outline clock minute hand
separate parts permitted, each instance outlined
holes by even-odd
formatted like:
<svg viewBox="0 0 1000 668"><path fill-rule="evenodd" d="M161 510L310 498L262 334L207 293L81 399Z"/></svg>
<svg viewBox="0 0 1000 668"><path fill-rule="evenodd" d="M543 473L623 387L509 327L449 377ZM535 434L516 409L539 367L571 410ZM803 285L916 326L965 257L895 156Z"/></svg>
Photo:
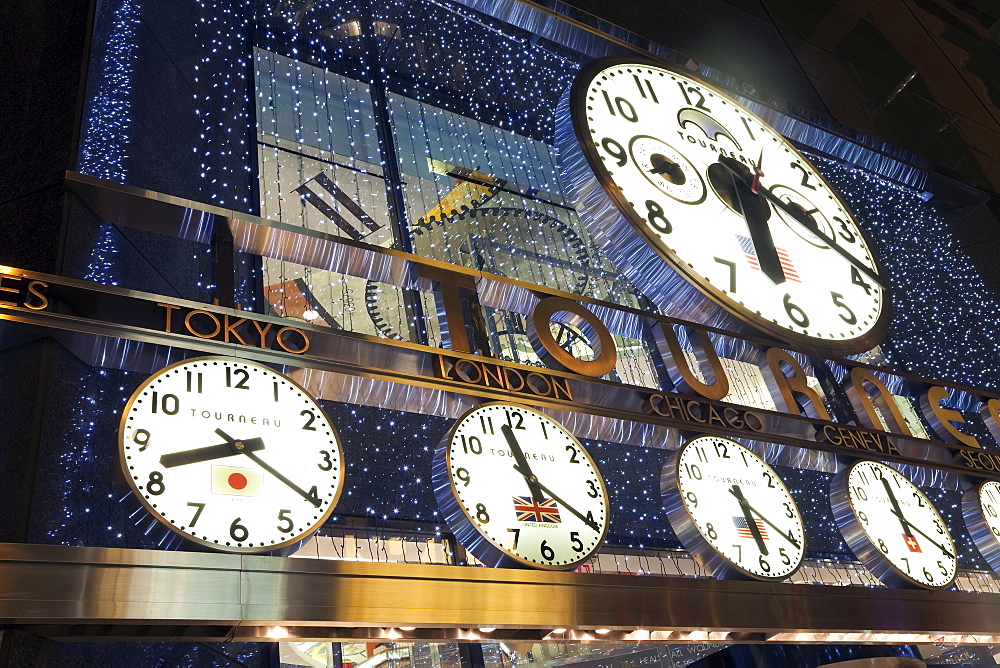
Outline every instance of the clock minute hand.
<svg viewBox="0 0 1000 668"><path fill-rule="evenodd" d="M161 466L168 468L229 457L241 454L234 446L235 441L227 441L226 443L165 454L160 457ZM264 449L264 443L259 437L242 441L244 450L257 451Z"/></svg>
<svg viewBox="0 0 1000 668"><path fill-rule="evenodd" d="M501 426L501 430L508 444L512 451L516 464L515 469L524 476L527 483L533 499L537 502L541 502L545 500L545 496L537 482L537 477L533 473L510 425L505 424Z"/></svg>
<svg viewBox="0 0 1000 668"><path fill-rule="evenodd" d="M548 488L539 482L534 483L542 490L549 495L549 497L564 507L577 517L589 527L596 531L600 532L600 527L595 521L588 518L562 499ZM527 472L518 466L514 466L515 470L527 479L528 477Z"/></svg>
<svg viewBox="0 0 1000 668"><path fill-rule="evenodd" d="M895 511L889 511L895 515L903 522L910 526L915 531L921 535L933 545L942 551L946 556L951 557L955 556L943 546L938 543L918 527L912 524Z"/></svg>
<svg viewBox="0 0 1000 668"><path fill-rule="evenodd" d="M894 514L901 523L905 536L909 538L913 538L913 534L911 530L909 522L903 517L902 510L892 490L887 478L883 477L882 476L881 481L886 491L893 509L892 513Z"/></svg>
<svg viewBox="0 0 1000 668"><path fill-rule="evenodd" d="M750 511L773 529L790 543L798 549L801 545L789 534L784 533L782 529L775 524L751 505L744 498L743 500L747 507ZM740 498L731 488L730 493Z"/></svg>
<svg viewBox="0 0 1000 668"><path fill-rule="evenodd" d="M745 521L757 545L761 555L768 555L768 550L758 527L752 515L751 510L739 486L735 484L730 489L730 493L736 497L739 503Z"/></svg>
<svg viewBox="0 0 1000 668"><path fill-rule="evenodd" d="M248 457L266 471L275 477L312 504L318 508L322 504L321 500L304 491L298 486L264 461L251 451L243 450L240 452Z"/></svg>

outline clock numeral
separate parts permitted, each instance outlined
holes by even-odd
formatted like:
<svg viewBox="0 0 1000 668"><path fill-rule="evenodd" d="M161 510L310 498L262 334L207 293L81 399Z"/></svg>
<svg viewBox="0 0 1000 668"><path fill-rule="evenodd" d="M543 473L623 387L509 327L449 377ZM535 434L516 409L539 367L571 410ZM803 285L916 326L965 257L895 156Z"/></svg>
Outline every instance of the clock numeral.
<svg viewBox="0 0 1000 668"><path fill-rule="evenodd" d="M708 459L703 447L699 446L695 446L695 451L698 456L698 460L703 463L707 463Z"/></svg>
<svg viewBox="0 0 1000 668"><path fill-rule="evenodd" d="M922 572L927 582L933 582L934 577L933 576L926 567L922 569Z"/></svg>
<svg viewBox="0 0 1000 668"><path fill-rule="evenodd" d="M550 561L554 560L556 555L554 551L547 543L547 541L543 540L540 545L540 552L542 557L546 560Z"/></svg>
<svg viewBox="0 0 1000 668"><path fill-rule="evenodd" d="M330 471L333 467L333 463L331 459L331 453L326 450L321 450L320 453L323 458L323 462L317 465L320 470L325 471Z"/></svg>
<svg viewBox="0 0 1000 668"><path fill-rule="evenodd" d="M548 437L546 425L544 420L540 419L540 424L543 434L544 439L548 441Z"/></svg>
<svg viewBox="0 0 1000 668"><path fill-rule="evenodd" d="M996 510L994 506L990 505L985 505L984 507L987 512L988 515L992 517L997 517L998 515Z"/></svg>
<svg viewBox="0 0 1000 668"><path fill-rule="evenodd" d="M924 502L923 498L918 492L914 491L913 493L913 497L917 500L918 504L918 507L925 507L928 505Z"/></svg>
<svg viewBox="0 0 1000 668"><path fill-rule="evenodd" d="M159 398L157 390L152 392L151 412L155 414L160 410L165 414L170 415L174 415L178 413L179 409L179 400L177 396L173 394L166 394Z"/></svg>
<svg viewBox="0 0 1000 668"><path fill-rule="evenodd" d="M633 123L638 121L638 117L633 105L626 99L620 96L614 98L614 106L610 97L606 91L601 91L606 102L609 112L612 116L616 116L615 109L626 120Z"/></svg>
<svg viewBox="0 0 1000 668"><path fill-rule="evenodd" d="M658 104L658 100L653 89L651 82L647 79L640 79L637 75L633 74L633 78L637 86L641 96L645 99L649 99L651 98L654 103ZM649 94L647 97L647 90Z"/></svg>
<svg viewBox="0 0 1000 668"><path fill-rule="evenodd" d="M867 501L868 499L866 491L863 487L859 486L855 486L851 489L855 497L863 501Z"/></svg>
<svg viewBox="0 0 1000 668"><path fill-rule="evenodd" d="M938 534L944 534L945 530L940 520L936 519L934 521L935 528Z"/></svg>
<svg viewBox="0 0 1000 668"><path fill-rule="evenodd" d="M701 471L697 464L686 464L685 462L684 466L686 475L690 478L696 480L702 480L703 476Z"/></svg>
<svg viewBox="0 0 1000 668"><path fill-rule="evenodd" d="M861 521L866 527L869 523L869 519L866 514L862 511L858 512L858 517Z"/></svg>
<svg viewBox="0 0 1000 668"><path fill-rule="evenodd" d="M658 203L652 200L647 200L645 203L647 210L647 221L651 227L664 234L668 234L672 232L672 226L665 216L664 210Z"/></svg>
<svg viewBox="0 0 1000 668"><path fill-rule="evenodd" d="M196 524L200 517L204 509L206 504L202 503L188 502L186 506L197 508L193 517L190 522L188 526L193 528Z"/></svg>
<svg viewBox="0 0 1000 668"><path fill-rule="evenodd" d="M479 418L481 423L481 428L484 434L488 432L491 435L495 434L491 416L485 416L480 414ZM508 414L508 425L510 421Z"/></svg>
<svg viewBox="0 0 1000 668"><path fill-rule="evenodd" d="M303 430L316 431L316 428L312 426L313 423L316 419L316 414L312 410L306 409L300 412L300 416L308 416L306 423L302 427Z"/></svg>
<svg viewBox="0 0 1000 668"><path fill-rule="evenodd" d="M574 531L570 533L570 538L573 550L578 553L582 553L584 550L584 545L582 541L579 536L579 532Z"/></svg>
<svg viewBox="0 0 1000 668"><path fill-rule="evenodd" d="M794 161L790 163L791 168L800 170L802 173L801 186L808 188L812 190L816 190L816 187L808 182L811 175L809 171L801 164Z"/></svg>
<svg viewBox="0 0 1000 668"><path fill-rule="evenodd" d="M742 546L739 544L733 544L732 547L737 549L737 556L735 560L737 562L741 561L742 557Z"/></svg>
<svg viewBox="0 0 1000 668"><path fill-rule="evenodd" d="M457 478L464 483L465 488L470 484L471 480L471 476L468 470L464 468L458 468L455 473Z"/></svg>
<svg viewBox="0 0 1000 668"><path fill-rule="evenodd" d="M884 553L882 554L888 554L889 550L887 546L885 544L883 539L879 539L878 541L878 545L879 549Z"/></svg>
<svg viewBox="0 0 1000 668"><path fill-rule="evenodd" d="M248 538L249 532L247 528L239 523L242 518L236 517L230 527L230 535L232 539L238 542L243 542Z"/></svg>
<svg viewBox="0 0 1000 668"><path fill-rule="evenodd" d="M943 564L940 560L936 562L937 565L941 571L942 575L948 576L948 570Z"/></svg>
<svg viewBox="0 0 1000 668"><path fill-rule="evenodd" d="M752 141L756 141L748 121L746 118L741 116L741 119L749 136Z"/></svg>
<svg viewBox="0 0 1000 668"><path fill-rule="evenodd" d="M463 447L464 454L469 454L470 452L477 455L482 454L483 450L482 444L479 438L475 436L470 436L467 442L465 435L461 435L461 440Z"/></svg>
<svg viewBox="0 0 1000 668"><path fill-rule="evenodd" d="M833 216L833 220L840 223L839 235L848 243L853 243L858 239L850 228L845 220L837 216Z"/></svg>
<svg viewBox="0 0 1000 668"><path fill-rule="evenodd" d="M242 368L233 369L227 366L226 369L226 386L235 389L241 389L248 390L250 389L247 383L249 376L249 372ZM240 376L240 378L235 386L232 383L232 375Z"/></svg>
<svg viewBox="0 0 1000 668"><path fill-rule="evenodd" d="M315 501L317 503L313 504L317 506L320 501L318 495L318 491L317 486L313 485L308 492L309 501L311 502Z"/></svg>
<svg viewBox="0 0 1000 668"><path fill-rule="evenodd" d="M790 294L786 293L783 299L783 304L790 319L799 326L804 328L809 326L810 321L807 315L801 308L790 301Z"/></svg>
<svg viewBox="0 0 1000 668"><path fill-rule="evenodd" d="M151 433L144 429L138 429L133 432L133 441L141 447L137 451L142 452L148 448L151 440Z"/></svg>
<svg viewBox="0 0 1000 668"><path fill-rule="evenodd" d="M866 295L871 295L872 285L866 282L856 267L852 265L851 268L851 278L852 284L856 285L865 290Z"/></svg>
<svg viewBox="0 0 1000 668"><path fill-rule="evenodd" d="M993 534L999 538L1000 538L1000 528L995 527L991 527L991 530Z"/></svg>
<svg viewBox="0 0 1000 668"><path fill-rule="evenodd" d="M729 459L728 449L726 444L721 442L713 442L714 447L717 457L725 459Z"/></svg>
<svg viewBox="0 0 1000 668"><path fill-rule="evenodd" d="M279 383L276 381L274 381L273 386L273 391L274 401L277 402L279 401Z"/></svg>
<svg viewBox="0 0 1000 668"><path fill-rule="evenodd" d="M857 318L853 311L843 302L843 296L842 294L831 291L832 300L835 305L847 312L846 316L841 313L836 314L845 322L850 325L853 325L857 323Z"/></svg>
<svg viewBox="0 0 1000 668"><path fill-rule="evenodd" d="M785 548L781 547L779 550L779 554L782 559L782 563L786 566L790 565L791 560L787 553Z"/></svg>
<svg viewBox="0 0 1000 668"><path fill-rule="evenodd" d="M786 517L790 518L794 518L794 512L789 502L782 502L785 509L785 513Z"/></svg>
<svg viewBox="0 0 1000 668"><path fill-rule="evenodd" d="M290 533L294 527L294 522L288 514L292 511L285 509L281 509L278 514L278 520L283 523L287 523L285 525L279 524L277 526L278 530L284 533Z"/></svg>
<svg viewBox="0 0 1000 668"><path fill-rule="evenodd" d="M687 104L689 105L710 113L711 110L705 105L705 96L699 89L689 86L685 86L683 82L678 82L678 84ZM697 102L692 102L692 97L688 94L692 93L698 97Z"/></svg>
<svg viewBox="0 0 1000 668"><path fill-rule="evenodd" d="M514 543L513 541L512 549L516 550L518 545L520 530L520 528L512 528L508 527L506 531L514 533Z"/></svg>
<svg viewBox="0 0 1000 668"><path fill-rule="evenodd" d="M586 481L590 489L587 495L591 498L598 498L600 494L595 482L592 480L588 480Z"/></svg>
<svg viewBox="0 0 1000 668"><path fill-rule="evenodd" d="M726 266L729 268L729 292L736 292L736 263L717 257L713 257L716 262Z"/></svg>
<svg viewBox="0 0 1000 668"><path fill-rule="evenodd" d="M588 522L592 525L596 525L596 521L594 519L592 511L587 511L586 516Z"/></svg>
<svg viewBox="0 0 1000 668"><path fill-rule="evenodd" d="M190 393L195 387L197 393L202 393L203 387L203 375L201 372L195 373L188 371L186 373L186 390Z"/></svg>
<svg viewBox="0 0 1000 668"><path fill-rule="evenodd" d="M706 529L707 535L710 540L715 540L718 538L718 534L712 523L706 523Z"/></svg>
<svg viewBox="0 0 1000 668"><path fill-rule="evenodd" d="M609 138L604 138L601 143L602 146L606 152L616 160L619 167L624 166L628 161L628 156L625 149L616 140Z"/></svg>
<svg viewBox="0 0 1000 668"><path fill-rule="evenodd" d="M747 459L745 451L741 448L740 452L744 465L745 468L749 468L749 463Z"/></svg>
<svg viewBox="0 0 1000 668"><path fill-rule="evenodd" d="M760 555L759 560L759 564L762 570L766 573L770 572L771 568L769 564L765 559L763 555Z"/></svg>
<svg viewBox="0 0 1000 668"><path fill-rule="evenodd" d="M697 507L698 503L697 496L693 492L689 491L685 494L685 497L690 504L694 507Z"/></svg>
<svg viewBox="0 0 1000 668"><path fill-rule="evenodd" d="M476 517L480 522L484 524L489 522L490 518L486 508L484 504L480 503L476 505Z"/></svg>
<svg viewBox="0 0 1000 668"><path fill-rule="evenodd" d="M512 423L512 415L509 411L505 409L504 413L505 411L508 426L510 426L514 429L526 430L523 424L524 419L523 414L517 412L513 413L513 417L516 418L516 425Z"/></svg>
<svg viewBox="0 0 1000 668"><path fill-rule="evenodd" d="M161 495L165 490L165 485L163 481L163 474L158 471L150 471L149 478L145 486L146 490L153 495Z"/></svg>
<svg viewBox="0 0 1000 668"><path fill-rule="evenodd" d="M569 463L580 463L577 457L579 451L575 447L571 445L567 445L565 449L571 453L570 456Z"/></svg>

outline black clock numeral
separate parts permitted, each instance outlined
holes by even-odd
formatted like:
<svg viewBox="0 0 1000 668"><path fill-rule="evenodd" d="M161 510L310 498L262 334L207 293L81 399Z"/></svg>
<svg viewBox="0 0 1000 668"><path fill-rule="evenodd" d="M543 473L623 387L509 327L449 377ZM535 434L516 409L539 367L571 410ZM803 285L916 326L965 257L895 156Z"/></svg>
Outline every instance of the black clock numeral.
<svg viewBox="0 0 1000 668"><path fill-rule="evenodd" d="M278 381L274 381L273 386L273 391L274 401L277 402L279 401L279 385Z"/></svg>
<svg viewBox="0 0 1000 668"><path fill-rule="evenodd" d="M139 452L143 452L149 447L151 439L151 433L144 429L138 429L133 432L133 441L140 446L138 450Z"/></svg>
<svg viewBox="0 0 1000 668"><path fill-rule="evenodd" d="M887 546L885 544L883 539L879 539L878 541L878 545L879 549L884 553L882 554L888 554L889 550Z"/></svg>
<svg viewBox="0 0 1000 668"><path fill-rule="evenodd" d="M470 484L471 480L471 476L468 470L464 468L458 468L455 473L457 478L464 483L465 488Z"/></svg>
<svg viewBox="0 0 1000 668"><path fill-rule="evenodd" d="M316 428L312 426L313 423L316 419L316 414L312 410L307 409L300 411L300 416L308 416L306 423L305 423L301 429L311 431L316 431Z"/></svg>
<svg viewBox="0 0 1000 668"><path fill-rule="evenodd" d="M865 281L861 274L856 267L852 265L851 268L851 278L852 284L856 285L864 289L866 295L871 295L872 285Z"/></svg>
<svg viewBox="0 0 1000 668"><path fill-rule="evenodd" d="M749 136L752 141L756 141L748 121L746 118L741 116L741 119Z"/></svg>
<svg viewBox="0 0 1000 668"><path fill-rule="evenodd" d="M319 502L318 491L317 486L313 485L308 492L308 496L310 497L310 500L314 500L318 503Z"/></svg>
<svg viewBox="0 0 1000 668"><path fill-rule="evenodd" d="M553 549L547 543L547 541L543 540L540 545L540 552L542 557L546 560L551 561L555 559L555 553Z"/></svg>
<svg viewBox="0 0 1000 668"><path fill-rule="evenodd" d="M523 425L524 418L522 413L517 412L513 413L513 417L514 417L517 424L516 425L512 423L512 415L509 410L505 410L508 426L510 426L514 429L524 430L525 428Z"/></svg>
<svg viewBox="0 0 1000 668"><path fill-rule="evenodd" d="M737 556L735 561L739 562L740 560L741 562L742 554L742 545L738 544L732 544L732 548L736 548L737 552Z"/></svg>
<svg viewBox="0 0 1000 668"><path fill-rule="evenodd" d="M914 491L912 494L915 499L916 499L918 503L918 507L925 507L928 505L924 502L923 498L918 492Z"/></svg>
<svg viewBox="0 0 1000 668"><path fill-rule="evenodd" d="M205 503L188 502L187 506L196 508L195 514L189 523L188 526L193 528L196 524L200 517L206 505Z"/></svg>
<svg viewBox="0 0 1000 668"><path fill-rule="evenodd" d="M812 190L816 190L816 187L808 182L811 175L809 171L801 164L794 161L790 163L791 168L800 170L802 173L801 186L808 188Z"/></svg>
<svg viewBox="0 0 1000 668"><path fill-rule="evenodd" d="M326 450L321 450L320 453L323 458L323 462L317 465L320 470L325 471L330 471L333 467L333 463L331 457L331 453Z"/></svg>
<svg viewBox="0 0 1000 668"><path fill-rule="evenodd" d="M718 538L718 534L712 523L706 523L706 529L707 535L710 540L715 540Z"/></svg>
<svg viewBox="0 0 1000 668"><path fill-rule="evenodd" d="M687 104L693 106L706 112L710 113L711 111L705 104L705 96L699 89L689 86L685 86L684 82L678 82L678 84ZM693 102L689 93L693 93L698 98L697 102Z"/></svg>
<svg viewBox="0 0 1000 668"><path fill-rule="evenodd" d="M840 235L845 241L847 243L853 243L858 239L850 228L847 222L843 219L837 216L833 216L833 220L839 223L840 228L838 231Z"/></svg>
<svg viewBox="0 0 1000 668"><path fill-rule="evenodd" d="M484 524L490 522L490 517L484 504L480 503L476 507L476 517L480 522Z"/></svg>
<svg viewBox="0 0 1000 668"><path fill-rule="evenodd" d="M937 565L941 571L942 575L948 576L948 570L943 564L940 560L936 562Z"/></svg>
<svg viewBox="0 0 1000 668"><path fill-rule="evenodd" d="M241 389L248 390L250 389L247 383L249 376L249 372L242 368L233 369L227 366L226 369L226 386L235 389ZM232 375L240 376L240 378L235 386L232 383Z"/></svg>
<svg viewBox="0 0 1000 668"><path fill-rule="evenodd" d="M518 545L520 530L520 528L512 528L508 527L506 531L514 533L514 543L513 541L512 549L516 550Z"/></svg>
<svg viewBox="0 0 1000 668"><path fill-rule="evenodd" d="M729 291L734 293L737 291L736 284L736 265L734 262L717 257L713 257L716 262L728 267L729 271Z"/></svg>
<svg viewBox="0 0 1000 668"><path fill-rule="evenodd" d="M698 503L697 495L690 491L685 494L685 497L688 501L693 507L697 507Z"/></svg>
<svg viewBox="0 0 1000 668"><path fill-rule="evenodd" d="M991 527L991 530L993 534L999 538L1000 538L1000 528L995 527Z"/></svg>
<svg viewBox="0 0 1000 668"><path fill-rule="evenodd" d="M806 313L801 308L790 301L791 294L786 293L783 299L783 304L789 318L796 324L801 327L805 328L809 326L810 321Z"/></svg>
<svg viewBox="0 0 1000 668"><path fill-rule="evenodd" d="M592 498L597 498L600 494L595 482L592 480L588 480L586 481L591 490L588 492L588 496Z"/></svg>
<svg viewBox="0 0 1000 668"><path fill-rule="evenodd" d="M852 489L854 496L860 500L867 501L868 499L866 491L863 487L859 486L854 486Z"/></svg>
<svg viewBox="0 0 1000 668"><path fill-rule="evenodd" d="M149 478L145 486L148 492L153 495L161 495L165 490L165 485L163 481L163 474L158 471L150 471Z"/></svg>
<svg viewBox="0 0 1000 668"><path fill-rule="evenodd" d="M283 523L287 523L285 525L279 524L277 526L278 530L284 533L290 533L294 527L294 522L288 514L292 511L285 509L281 509L278 514L278 520Z"/></svg>
<svg viewBox="0 0 1000 668"><path fill-rule="evenodd" d="M242 518L236 517L230 527L230 535L232 539L238 542L243 542L248 538L249 532L247 528L239 523Z"/></svg>
<svg viewBox="0 0 1000 668"><path fill-rule="evenodd" d="M702 446L695 446L695 451L698 457L699 462L705 463L709 462L707 456Z"/></svg>
<svg viewBox="0 0 1000 668"><path fill-rule="evenodd" d="M926 567L922 569L922 572L927 582L933 582L934 578L933 576Z"/></svg>
<svg viewBox="0 0 1000 668"><path fill-rule="evenodd" d="M637 75L633 74L633 78L638 88L640 95L645 99L651 99L654 103L658 104L658 100L651 83L648 79L640 79ZM647 97L647 90L649 94Z"/></svg>
<svg viewBox="0 0 1000 668"><path fill-rule="evenodd" d="M614 98L614 105L607 91L601 91L606 102L609 112L612 116L616 116L615 109L626 120L633 123L638 121L638 116L633 105L626 99L620 96Z"/></svg>
<svg viewBox="0 0 1000 668"><path fill-rule="evenodd" d="M853 311L844 303L842 294L831 291L831 296L834 304L848 313L846 316L841 313L836 314L845 322L850 325L853 325L857 323L857 318Z"/></svg>
<svg viewBox="0 0 1000 668"><path fill-rule="evenodd" d="M934 521L935 528L938 534L944 534L945 530L940 520L936 519Z"/></svg>
<svg viewBox="0 0 1000 668"><path fill-rule="evenodd" d="M767 479L767 484L768 488L775 488L773 480L773 476L767 471L763 471L763 477Z"/></svg>
<svg viewBox="0 0 1000 668"><path fill-rule="evenodd" d="M570 456L569 463L580 463L577 457L578 451L573 445L568 445L564 448L571 453Z"/></svg>
<svg viewBox="0 0 1000 668"><path fill-rule="evenodd" d="M484 434L488 433L492 435L495 433L492 421L492 416L485 416L480 413L479 417L481 424L481 428ZM508 415L508 425L510 420Z"/></svg>
<svg viewBox="0 0 1000 668"><path fill-rule="evenodd" d="M179 400L177 396L173 394L165 394L160 398L157 391L152 391L151 412L155 414L160 410L165 414L170 415L174 415L178 413L179 409Z"/></svg>
<svg viewBox="0 0 1000 668"><path fill-rule="evenodd" d="M609 138L604 138L601 143L602 146L607 153L616 160L619 167L624 166L628 161L628 155L625 149L616 140Z"/></svg>
<svg viewBox="0 0 1000 668"><path fill-rule="evenodd" d="M548 440L547 428L546 427L545 421L540 419L540 424L543 434L544 440Z"/></svg>
<svg viewBox="0 0 1000 668"><path fill-rule="evenodd" d="M672 232L672 226L665 216L665 212L657 202L652 200L647 200L645 203L647 210L647 221L651 227L664 234L668 234Z"/></svg>
<svg viewBox="0 0 1000 668"><path fill-rule="evenodd" d="M586 516L588 522L592 525L596 525L596 521L594 519L592 511L587 511Z"/></svg>
<svg viewBox="0 0 1000 668"><path fill-rule="evenodd" d="M744 465L745 468L748 468L749 466L745 451L741 449L739 452L740 452Z"/></svg>
<svg viewBox="0 0 1000 668"><path fill-rule="evenodd" d="M785 548L781 547L779 550L779 554L782 559L782 563L786 566L790 565L791 560L787 553Z"/></svg>
<svg viewBox="0 0 1000 668"><path fill-rule="evenodd" d="M584 545L582 541L579 536L579 532L575 531L570 533L570 537L573 550L578 553L582 553L584 550Z"/></svg>
<svg viewBox="0 0 1000 668"><path fill-rule="evenodd" d="M714 447L717 457L725 459L729 459L728 449L726 444L721 442L713 442Z"/></svg>
<svg viewBox="0 0 1000 668"><path fill-rule="evenodd" d="M900 557L900 560L905 563L904 564L906 569L908 575L911 571L910 565L908 557Z"/></svg>
<svg viewBox="0 0 1000 668"><path fill-rule="evenodd" d="M687 477L697 480L701 480L703 477L700 468L697 464L686 464L685 462L684 466Z"/></svg>
<svg viewBox="0 0 1000 668"><path fill-rule="evenodd" d="M860 519L862 523L867 526L869 523L869 519L866 514L862 511L860 511L859 513L858 511L858 515L859 521Z"/></svg>
<svg viewBox="0 0 1000 668"><path fill-rule="evenodd" d="M984 508L989 516L997 518L998 514L994 506L988 504L984 506Z"/></svg>
<svg viewBox="0 0 1000 668"><path fill-rule="evenodd" d="M203 374L200 372L194 373L191 371L186 371L186 391L189 392L195 391L198 393L202 393L203 387Z"/></svg>
<svg viewBox="0 0 1000 668"><path fill-rule="evenodd" d="M477 436L470 436L467 442L465 435L460 435L464 453L467 454L471 453L477 455L482 454L483 448L481 441Z"/></svg>
<svg viewBox="0 0 1000 668"><path fill-rule="evenodd" d="M785 513L786 517L790 518L794 518L794 512L790 503L788 502L782 502L785 509Z"/></svg>
<svg viewBox="0 0 1000 668"><path fill-rule="evenodd" d="M762 570L766 573L770 572L771 568L769 564L765 559L763 555L760 555L759 560L759 564Z"/></svg>

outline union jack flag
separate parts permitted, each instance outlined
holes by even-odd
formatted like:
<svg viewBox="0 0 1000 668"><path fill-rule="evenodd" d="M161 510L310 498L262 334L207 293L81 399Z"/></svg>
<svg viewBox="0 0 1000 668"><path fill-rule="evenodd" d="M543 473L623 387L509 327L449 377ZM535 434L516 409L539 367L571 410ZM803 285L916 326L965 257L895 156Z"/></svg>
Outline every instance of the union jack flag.
<svg viewBox="0 0 1000 668"><path fill-rule="evenodd" d="M733 516L733 522L737 529L738 535L743 538L753 539L754 537L752 532L744 516ZM758 518L754 518L754 521L762 539L767 540L769 539L765 526L762 520Z"/></svg>
<svg viewBox="0 0 1000 668"><path fill-rule="evenodd" d="M514 509L517 514L516 521L526 521L542 523L561 523L559 511L558 507L554 499L544 499L541 501L535 501L532 496L513 496Z"/></svg>
<svg viewBox="0 0 1000 668"><path fill-rule="evenodd" d="M747 260L752 269L760 270L758 258L752 240L748 237L740 235L736 235L739 244L744 253ZM784 249L775 247L776 249L783 272L787 280L801 283L801 280L794 267L787 253Z"/></svg>

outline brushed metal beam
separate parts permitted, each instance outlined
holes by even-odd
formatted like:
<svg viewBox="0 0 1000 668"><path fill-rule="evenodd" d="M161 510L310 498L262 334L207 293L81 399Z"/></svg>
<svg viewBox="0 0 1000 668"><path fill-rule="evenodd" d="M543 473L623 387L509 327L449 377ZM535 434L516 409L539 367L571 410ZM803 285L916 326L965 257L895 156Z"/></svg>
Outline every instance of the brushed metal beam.
<svg viewBox="0 0 1000 668"><path fill-rule="evenodd" d="M315 560L219 554L0 543L0 623L59 638L122 638L275 639L286 637L324 639L504 640L581 639L606 640L709 638L742 642L761 641L780 633L919 633L1000 636L1000 596L957 592L823 586L667 577L611 575L410 564ZM551 631L562 628L568 630L554 638ZM597 637L595 629L609 630Z"/></svg>

